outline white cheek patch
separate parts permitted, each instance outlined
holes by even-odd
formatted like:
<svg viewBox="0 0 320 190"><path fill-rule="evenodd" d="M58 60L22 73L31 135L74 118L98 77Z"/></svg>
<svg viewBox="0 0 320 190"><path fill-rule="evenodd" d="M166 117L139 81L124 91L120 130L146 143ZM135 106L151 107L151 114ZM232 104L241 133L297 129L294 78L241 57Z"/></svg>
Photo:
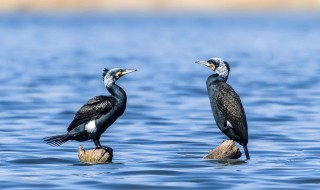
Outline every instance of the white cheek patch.
<svg viewBox="0 0 320 190"><path fill-rule="evenodd" d="M104 83L106 87L111 87L114 82L115 82L113 77L107 77L107 75L104 79Z"/></svg>
<svg viewBox="0 0 320 190"><path fill-rule="evenodd" d="M228 70L225 64L220 64L220 66L216 69L216 73L220 76L225 78L226 77L228 76Z"/></svg>
<svg viewBox="0 0 320 190"><path fill-rule="evenodd" d="M95 122L95 120L93 120L91 121L85 125L85 130L89 133L95 133L97 130Z"/></svg>

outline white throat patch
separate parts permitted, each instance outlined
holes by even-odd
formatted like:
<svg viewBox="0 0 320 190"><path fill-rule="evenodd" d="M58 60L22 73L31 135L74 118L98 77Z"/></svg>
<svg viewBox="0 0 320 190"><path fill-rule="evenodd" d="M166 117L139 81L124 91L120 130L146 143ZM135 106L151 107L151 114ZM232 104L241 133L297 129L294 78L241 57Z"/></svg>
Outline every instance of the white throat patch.
<svg viewBox="0 0 320 190"><path fill-rule="evenodd" d="M85 125L85 130L89 133L95 133L97 130L95 122L95 120L93 120L89 122Z"/></svg>
<svg viewBox="0 0 320 190"><path fill-rule="evenodd" d="M111 77L106 78L105 76L104 83L106 87L111 87L114 82L115 82L113 78Z"/></svg>

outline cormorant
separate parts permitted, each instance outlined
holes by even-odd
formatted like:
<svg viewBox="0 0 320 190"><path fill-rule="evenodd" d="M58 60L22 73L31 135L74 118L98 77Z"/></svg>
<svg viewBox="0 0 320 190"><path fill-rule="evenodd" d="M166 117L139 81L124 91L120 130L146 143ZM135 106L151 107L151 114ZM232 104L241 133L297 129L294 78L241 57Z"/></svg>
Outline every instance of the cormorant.
<svg viewBox="0 0 320 190"><path fill-rule="evenodd" d="M216 73L211 75L210 75L206 81L207 89L209 97L214 118L219 129L227 136L232 140L237 142L243 146L247 160L251 159L250 158L249 153L247 146L248 140L248 130L246 117L244 109L242 105L240 97L228 83L226 83L229 75L230 69L229 63L219 58L212 58L207 61L197 61L195 62L204 65L208 67Z"/></svg>
<svg viewBox="0 0 320 190"><path fill-rule="evenodd" d="M107 89L111 95L107 96L102 95L96 96L91 99L78 110L73 120L70 124L67 129L67 134L49 137L44 138L44 141L48 144L52 146L58 146L65 142L69 140L85 141L91 139L92 139L97 149L98 148L108 148L100 145L100 138L101 134L105 132L107 128L115 122L119 116L120 116L124 113L126 106L127 99L125 91L119 86L115 82L122 76L132 72L136 71L136 69L125 69L115 68L110 70L104 68L103 77L104 83Z"/></svg>

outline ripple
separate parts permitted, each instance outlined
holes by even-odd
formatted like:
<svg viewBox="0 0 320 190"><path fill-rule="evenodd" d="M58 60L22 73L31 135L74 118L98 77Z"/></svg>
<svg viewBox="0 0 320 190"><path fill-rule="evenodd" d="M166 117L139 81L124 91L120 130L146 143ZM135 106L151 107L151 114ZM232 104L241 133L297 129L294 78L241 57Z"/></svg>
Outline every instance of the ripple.
<svg viewBox="0 0 320 190"><path fill-rule="evenodd" d="M79 188L102 189L209 189L213 187L220 189L318 189L320 164L319 159L319 99L320 64L316 64L320 57L318 16L313 14L288 18L269 15L246 16L234 15L153 15L81 14L77 15L23 14L0 14L1 41L0 52L1 73L0 128L0 167L0 187L10 189L75 189ZM126 112L101 136L101 143L110 146L114 149L113 163L92 165L80 163L77 157L78 146L94 147L92 142L67 142L59 147L51 147L44 143L42 137L64 133L78 108L91 97L107 92L100 77L104 67L139 68L134 75L122 78L116 82L126 90L128 98ZM198 59L206 59L214 56L226 59L232 65L228 82L240 95L248 119L250 161L229 162L214 160L203 160L203 156L227 138L216 126L211 110L206 87L206 78L214 72L193 62Z"/></svg>
<svg viewBox="0 0 320 190"><path fill-rule="evenodd" d="M14 164L45 164L70 164L74 163L73 161L64 159L54 158L35 158L33 159L29 158L26 158L22 159L15 159L7 162Z"/></svg>

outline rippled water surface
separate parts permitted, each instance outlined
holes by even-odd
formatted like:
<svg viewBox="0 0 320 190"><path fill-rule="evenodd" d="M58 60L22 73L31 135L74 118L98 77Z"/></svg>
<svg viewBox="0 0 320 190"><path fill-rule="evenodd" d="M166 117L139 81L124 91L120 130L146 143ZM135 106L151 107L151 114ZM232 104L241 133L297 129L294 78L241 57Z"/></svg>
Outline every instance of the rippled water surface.
<svg viewBox="0 0 320 190"><path fill-rule="evenodd" d="M13 14L0 16L0 166L0 189L74 189L78 188L103 189L242 189L269 189L273 188L300 189L318 189L320 184L320 139L319 135L320 109L320 15L288 16L283 17L256 15L251 16L183 15L74 15L51 16L47 15L25 15ZM117 83L126 90L128 98L126 113L102 135L101 142L114 148L114 158L111 164L88 165L78 162L77 149L80 144L87 148L94 148L93 142L68 142L59 147L51 147L43 143L42 137L63 134L78 108L91 97L102 94L108 94L102 82L101 74L104 67L109 68L118 67L135 68L139 71L123 77ZM201 158L226 138L217 128L213 119L206 90L205 81L212 71L193 62L199 59L205 59L220 56L231 63L229 82L241 97L247 116L249 128L249 149L252 159L244 164L230 165Z"/></svg>

